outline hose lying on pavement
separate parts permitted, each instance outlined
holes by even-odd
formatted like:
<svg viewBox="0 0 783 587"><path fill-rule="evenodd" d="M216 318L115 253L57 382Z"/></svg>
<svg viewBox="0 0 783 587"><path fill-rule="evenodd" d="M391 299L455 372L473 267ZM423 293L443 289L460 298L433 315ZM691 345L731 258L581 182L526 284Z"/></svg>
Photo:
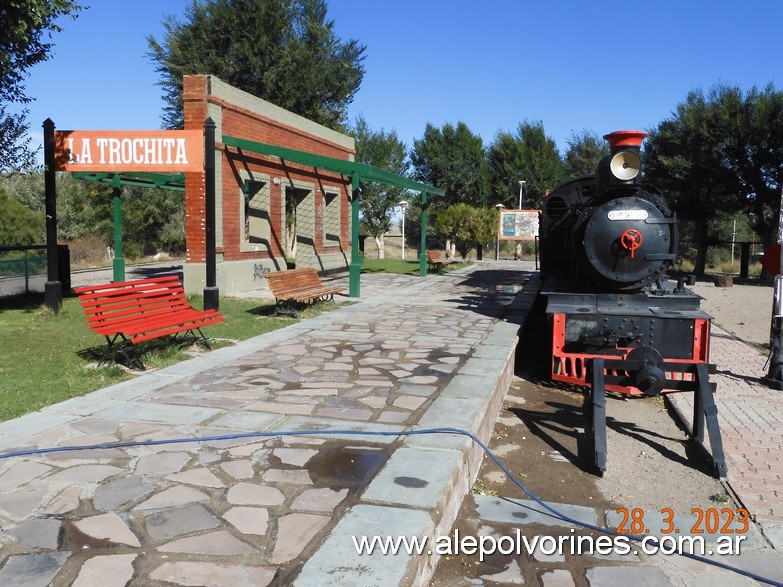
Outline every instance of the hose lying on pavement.
<svg viewBox="0 0 783 587"><path fill-rule="evenodd" d="M248 438L323 435L388 436L409 436L439 434L448 434L466 436L479 445L490 458L517 487L532 500L559 519L566 522L615 537L624 536L631 540L639 542L646 538L647 542L659 546L658 541L649 536L645 537L631 534L621 534L613 530L577 520L560 512L544 502L526 488L501 462L482 441L470 432L455 428L432 428L427 429L404 431L315 430L258 432L186 438L123 442L92 445L49 447L0 453L0 460L18 456L26 456L58 452L118 448L199 442L210 442ZM680 550L679 555L722 568L776 587L783 587L783 583L763 577L754 573L702 556Z"/></svg>

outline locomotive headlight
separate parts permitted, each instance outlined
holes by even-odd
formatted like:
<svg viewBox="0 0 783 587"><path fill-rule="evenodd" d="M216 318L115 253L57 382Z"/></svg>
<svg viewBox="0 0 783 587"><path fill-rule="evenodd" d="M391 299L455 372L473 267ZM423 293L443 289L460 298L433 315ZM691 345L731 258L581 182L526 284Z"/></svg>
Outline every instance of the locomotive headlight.
<svg viewBox="0 0 783 587"><path fill-rule="evenodd" d="M628 181L634 179L639 173L641 169L641 160L639 154L633 151L620 151L613 155L610 164L610 168L613 175L618 179L622 181Z"/></svg>

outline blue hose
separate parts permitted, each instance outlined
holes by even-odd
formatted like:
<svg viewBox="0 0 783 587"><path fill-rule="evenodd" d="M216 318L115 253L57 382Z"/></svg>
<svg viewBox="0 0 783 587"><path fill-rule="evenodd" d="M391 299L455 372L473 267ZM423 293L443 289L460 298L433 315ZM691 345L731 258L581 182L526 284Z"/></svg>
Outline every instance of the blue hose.
<svg viewBox="0 0 783 587"><path fill-rule="evenodd" d="M387 436L409 436L439 434L449 434L467 436L479 445L482 449L513 483L527 496L556 517L568 523L616 537L622 536L640 543L645 537L629 534L621 534L613 530L576 520L554 509L528 490L500 461L483 442L470 432L455 428L432 428L420 430L398 431L315 430L258 432L188 438L122 442L92 445L53 447L15 451L6 453L0 453L0 459L21 456L27 456L58 452L86 450L121 448L136 446L149 446L195 442L206 442L252 438L295 436L326 435ZM686 552L679 552L681 556L716 566L776 587L783 587L782 583L724 563L698 555ZM646 537L648 542L658 545L654 537Z"/></svg>

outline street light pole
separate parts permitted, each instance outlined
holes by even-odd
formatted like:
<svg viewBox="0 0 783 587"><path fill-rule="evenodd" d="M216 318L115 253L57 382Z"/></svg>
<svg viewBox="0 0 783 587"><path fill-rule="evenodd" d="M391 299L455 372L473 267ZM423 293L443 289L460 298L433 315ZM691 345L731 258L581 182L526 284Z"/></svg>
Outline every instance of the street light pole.
<svg viewBox="0 0 783 587"><path fill-rule="evenodd" d="M519 180L520 191L519 192L519 204L518 209L521 210L522 208L522 200L524 187L526 184L526 180ZM521 241L517 239L515 249L515 260L520 260L521 258L522 250Z"/></svg>
<svg viewBox="0 0 783 587"><path fill-rule="evenodd" d="M499 214L498 225L497 229L498 231L496 235L495 259L497 262L499 259L499 247L500 225L500 218L502 214L502 210L506 207L501 203L499 203L494 206L497 208Z"/></svg>
<svg viewBox="0 0 783 587"><path fill-rule="evenodd" d="M402 241L402 260L405 260L405 213L408 202L404 200L399 202L402 210L402 221L401 225Z"/></svg>
<svg viewBox="0 0 783 587"><path fill-rule="evenodd" d="M519 195L519 204L518 209L521 210L522 208L522 203L523 189L526 184L526 180L520 180L519 183L520 188Z"/></svg>

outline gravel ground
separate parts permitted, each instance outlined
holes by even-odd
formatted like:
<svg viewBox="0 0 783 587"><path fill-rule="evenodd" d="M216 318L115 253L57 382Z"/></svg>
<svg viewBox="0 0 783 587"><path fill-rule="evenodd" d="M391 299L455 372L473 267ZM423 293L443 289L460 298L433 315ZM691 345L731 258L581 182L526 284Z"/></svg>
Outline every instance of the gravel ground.
<svg viewBox="0 0 783 587"><path fill-rule="evenodd" d="M702 308L714 317L715 323L744 341L753 344L768 344L770 327L773 296L773 288L771 284L734 285L730 287L717 287L709 282L700 282L690 288L703 298Z"/></svg>

